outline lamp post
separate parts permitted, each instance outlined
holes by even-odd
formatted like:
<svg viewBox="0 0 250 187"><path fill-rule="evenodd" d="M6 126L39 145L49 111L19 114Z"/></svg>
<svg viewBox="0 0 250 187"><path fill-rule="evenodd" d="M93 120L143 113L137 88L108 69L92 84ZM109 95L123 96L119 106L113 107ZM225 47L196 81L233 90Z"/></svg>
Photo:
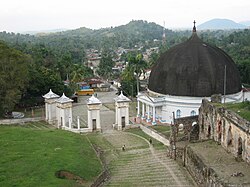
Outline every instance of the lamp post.
<svg viewBox="0 0 250 187"><path fill-rule="evenodd" d="M174 160L176 160L176 134L177 130L176 132L175 118L175 112L172 112L173 116L173 125L171 122L172 132L173 139L172 144L172 150L174 153Z"/></svg>

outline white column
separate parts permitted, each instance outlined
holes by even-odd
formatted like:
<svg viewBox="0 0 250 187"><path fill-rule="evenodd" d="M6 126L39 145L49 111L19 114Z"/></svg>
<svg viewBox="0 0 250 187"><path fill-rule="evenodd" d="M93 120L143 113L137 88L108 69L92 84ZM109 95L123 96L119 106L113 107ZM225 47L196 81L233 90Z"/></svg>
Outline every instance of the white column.
<svg viewBox="0 0 250 187"><path fill-rule="evenodd" d="M51 111L52 113L51 108L51 104L48 104L48 122L51 123Z"/></svg>
<svg viewBox="0 0 250 187"><path fill-rule="evenodd" d="M155 119L155 106L153 106L153 119L152 124L155 125L156 124Z"/></svg>
<svg viewBox="0 0 250 187"><path fill-rule="evenodd" d="M142 119L146 118L145 117L145 103L142 103Z"/></svg>
<svg viewBox="0 0 250 187"><path fill-rule="evenodd" d="M129 125L129 110L127 106L126 110L125 123L125 125Z"/></svg>
<svg viewBox="0 0 250 187"><path fill-rule="evenodd" d="M72 127L72 119L69 115L68 122L69 120L69 129L73 128Z"/></svg>
<svg viewBox="0 0 250 187"><path fill-rule="evenodd" d="M57 107L56 109L57 117L57 125L59 129L60 127L60 120L61 122L60 118L61 120L60 108Z"/></svg>
<svg viewBox="0 0 250 187"><path fill-rule="evenodd" d="M72 120L71 123L73 121L72 114L72 107L70 107L69 110L69 114Z"/></svg>
<svg viewBox="0 0 250 187"><path fill-rule="evenodd" d="M138 99L137 104L137 117L140 117L140 101Z"/></svg>
<svg viewBox="0 0 250 187"><path fill-rule="evenodd" d="M121 110L119 107L117 112L118 112L117 128L118 130L122 130L121 117Z"/></svg>
<svg viewBox="0 0 250 187"><path fill-rule="evenodd" d="M101 130L100 117L100 110L97 110L96 123L96 128Z"/></svg>
<svg viewBox="0 0 250 187"><path fill-rule="evenodd" d="M93 130L92 121L92 115L90 114L92 114L90 110L88 110L88 129L89 127L92 131Z"/></svg>
<svg viewBox="0 0 250 187"><path fill-rule="evenodd" d="M48 105L49 104L45 103L45 116L46 122L48 119Z"/></svg>
<svg viewBox="0 0 250 187"><path fill-rule="evenodd" d="M77 127L79 131L80 129L80 119L78 115L77 117Z"/></svg>
<svg viewBox="0 0 250 187"><path fill-rule="evenodd" d="M151 121L150 120L150 116L149 105L146 105L147 115L147 122Z"/></svg>
<svg viewBox="0 0 250 187"><path fill-rule="evenodd" d="M62 118L62 127L64 130L65 126L65 114L64 110L61 110Z"/></svg>
<svg viewBox="0 0 250 187"><path fill-rule="evenodd" d="M118 124L118 107L116 103L116 107L115 110L116 108L115 119L115 124Z"/></svg>
<svg viewBox="0 0 250 187"><path fill-rule="evenodd" d="M148 117L149 113L149 105L146 104L146 114Z"/></svg>

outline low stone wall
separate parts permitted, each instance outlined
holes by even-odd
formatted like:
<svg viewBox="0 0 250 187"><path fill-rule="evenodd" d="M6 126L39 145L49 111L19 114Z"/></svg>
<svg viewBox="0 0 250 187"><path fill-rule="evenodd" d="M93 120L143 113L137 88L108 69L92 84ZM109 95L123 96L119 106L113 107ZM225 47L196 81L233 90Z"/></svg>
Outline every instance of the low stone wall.
<svg viewBox="0 0 250 187"><path fill-rule="evenodd" d="M212 169L205 165L205 164L201 158L196 155L190 147L187 147L186 149L184 158L185 166L189 172L192 176L194 180L195 180L199 187L206 187L210 186L217 187L223 187L225 186L219 179L213 169Z"/></svg>
<svg viewBox="0 0 250 187"><path fill-rule="evenodd" d="M65 130L70 131L76 133L83 133L92 132L92 129L88 128L81 128L79 129L75 128L71 128L65 127L64 131Z"/></svg>
<svg viewBox="0 0 250 187"><path fill-rule="evenodd" d="M155 139L167 146L170 146L170 143L168 139L167 139L162 135L161 135L156 131L145 126L141 125L140 126L140 127L144 133L145 133Z"/></svg>
<svg viewBox="0 0 250 187"><path fill-rule="evenodd" d="M13 119L6 119L0 120L0 124L8 125L15 124L20 124L28 122L35 122L44 120L44 118L42 117L38 117L34 118L29 118Z"/></svg>
<svg viewBox="0 0 250 187"><path fill-rule="evenodd" d="M103 185L103 183L105 183L108 179L109 181L110 176L109 172L106 168L98 177L95 181L91 186L92 187L98 187Z"/></svg>

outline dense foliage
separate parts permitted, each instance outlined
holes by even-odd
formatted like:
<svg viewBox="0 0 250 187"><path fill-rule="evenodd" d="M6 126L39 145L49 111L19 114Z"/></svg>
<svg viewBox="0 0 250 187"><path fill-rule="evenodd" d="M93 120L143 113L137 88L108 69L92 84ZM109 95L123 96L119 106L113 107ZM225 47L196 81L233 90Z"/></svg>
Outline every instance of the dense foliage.
<svg viewBox="0 0 250 187"><path fill-rule="evenodd" d="M4 43L0 42L0 99L0 114L7 113L13 109L16 103L17 104L21 98L22 94L24 93L27 88L28 78L28 66L31 61L31 59L29 56L25 55L19 51L8 47Z"/></svg>
<svg viewBox="0 0 250 187"><path fill-rule="evenodd" d="M16 103L22 98L22 104L36 104L38 99L51 88L58 94L66 92L68 96L76 90L76 83L87 77L93 77L93 72L87 65L87 50L98 50L101 54L101 61L97 71L98 75L106 79L115 78L121 78L122 85L129 95L135 95L137 88L138 78L145 68L151 68L157 60L160 54L167 50L171 47L187 40L191 35L191 31L175 31L165 30L166 38L166 42L162 42L163 27L154 23L150 23L141 21L132 21L125 25L95 30L84 28L55 33L46 34L28 35L3 32L0 32L0 40L3 40L8 46L1 43L1 63L4 64L1 68L2 74L0 79L1 93L1 97L6 99L1 101L1 111L6 110L11 110ZM205 31L198 31L198 34L202 40L212 45L216 45L228 53L234 60L240 72L242 82L249 85L250 83L250 29L243 30L227 30ZM145 63L139 66L137 62L136 58L131 57L126 53L121 54L120 61L130 63L121 76L111 70L115 64L114 59L118 59L118 53L114 52L121 48L125 49L136 55L144 53L147 49L159 47L159 52L152 52ZM70 80L69 86L64 86L63 80ZM16 76L10 80L6 81L12 75ZM8 65L8 76L6 74L6 69ZM12 103L8 102L12 99Z"/></svg>
<svg viewBox="0 0 250 187"><path fill-rule="evenodd" d="M114 67L115 63L112 59L112 57L110 53L108 52L103 52L102 55L100 63L98 67L97 73L102 77L107 79L110 78L111 78L112 72L112 68Z"/></svg>

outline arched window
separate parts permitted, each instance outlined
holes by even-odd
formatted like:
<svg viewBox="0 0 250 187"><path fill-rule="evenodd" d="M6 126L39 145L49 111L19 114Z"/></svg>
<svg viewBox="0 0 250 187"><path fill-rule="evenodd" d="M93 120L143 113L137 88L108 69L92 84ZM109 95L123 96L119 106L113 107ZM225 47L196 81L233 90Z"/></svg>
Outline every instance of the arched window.
<svg viewBox="0 0 250 187"><path fill-rule="evenodd" d="M181 111L178 109L176 112L176 118L180 118L181 116Z"/></svg>
<svg viewBox="0 0 250 187"><path fill-rule="evenodd" d="M190 115L193 116L197 115L195 114L197 113L193 110L192 110Z"/></svg>
<svg viewBox="0 0 250 187"><path fill-rule="evenodd" d="M228 146L232 146L233 145L232 142L233 144L232 140L233 142L232 138L233 138L231 130L231 126L229 126L227 138L227 144Z"/></svg>

